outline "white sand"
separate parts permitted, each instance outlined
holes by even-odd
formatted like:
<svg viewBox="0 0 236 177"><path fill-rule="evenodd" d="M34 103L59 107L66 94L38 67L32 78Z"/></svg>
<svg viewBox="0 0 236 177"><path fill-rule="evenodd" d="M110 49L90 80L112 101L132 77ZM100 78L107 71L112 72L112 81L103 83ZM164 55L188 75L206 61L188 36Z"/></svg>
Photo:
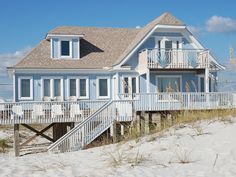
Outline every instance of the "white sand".
<svg viewBox="0 0 236 177"><path fill-rule="evenodd" d="M16 158L7 154L0 156L0 176L8 176L12 177L17 176L22 177L53 176L64 176L69 177L74 176L78 177L87 176L95 177L118 176L143 176L184 177L236 177L236 123L210 122L205 122L194 128L190 125L180 129L173 129L162 135L150 136L143 138L139 141L132 141L122 144L105 146L71 153L57 154L44 153L38 154L28 155ZM187 163L181 163L182 160ZM117 164L114 163L116 158Z"/></svg>

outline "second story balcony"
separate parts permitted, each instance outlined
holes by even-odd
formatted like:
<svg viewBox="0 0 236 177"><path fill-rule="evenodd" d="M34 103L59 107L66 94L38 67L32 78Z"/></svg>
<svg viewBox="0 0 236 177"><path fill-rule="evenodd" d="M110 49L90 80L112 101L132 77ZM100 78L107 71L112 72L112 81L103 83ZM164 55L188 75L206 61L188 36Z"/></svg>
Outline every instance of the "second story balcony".
<svg viewBox="0 0 236 177"><path fill-rule="evenodd" d="M210 61L209 50L205 49L159 49L156 48L152 49L146 49L142 50L139 54L139 66L141 67L145 67L151 69L168 69L166 68L175 69L201 69L208 68L210 65Z"/></svg>

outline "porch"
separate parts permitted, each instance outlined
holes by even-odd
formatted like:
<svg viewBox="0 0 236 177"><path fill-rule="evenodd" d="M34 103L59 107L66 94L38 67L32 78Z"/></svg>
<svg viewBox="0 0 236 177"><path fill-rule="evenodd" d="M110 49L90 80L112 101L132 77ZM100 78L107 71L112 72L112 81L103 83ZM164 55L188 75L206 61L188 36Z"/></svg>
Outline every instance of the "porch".
<svg viewBox="0 0 236 177"><path fill-rule="evenodd" d="M112 105L112 112L100 116L113 116L118 121L132 121L133 117L137 111L160 111L183 110L196 110L219 109L229 109L236 108L236 92L212 92L208 93L202 92L177 92L173 93L147 93L125 94L119 94L117 98ZM82 122L97 113L99 110L104 108L109 101L107 100L100 101L94 100L89 101L67 102L32 102L6 103L0 103L0 124L4 125L11 124L39 124L52 123L75 122ZM115 115L110 115L110 113L115 113Z"/></svg>

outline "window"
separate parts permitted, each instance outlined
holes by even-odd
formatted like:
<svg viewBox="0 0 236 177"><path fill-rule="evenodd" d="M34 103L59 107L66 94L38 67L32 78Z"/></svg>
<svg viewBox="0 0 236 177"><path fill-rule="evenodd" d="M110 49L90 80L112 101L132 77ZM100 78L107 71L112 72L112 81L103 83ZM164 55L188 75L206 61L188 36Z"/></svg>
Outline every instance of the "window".
<svg viewBox="0 0 236 177"><path fill-rule="evenodd" d="M87 97L87 84L85 83L87 83L86 79L79 79L79 88L80 86L79 91L80 89L79 97Z"/></svg>
<svg viewBox="0 0 236 177"><path fill-rule="evenodd" d="M61 56L70 56L70 41L61 41Z"/></svg>
<svg viewBox="0 0 236 177"><path fill-rule="evenodd" d="M110 79L108 78L98 78L97 81L97 94L98 98L109 98L110 96Z"/></svg>
<svg viewBox="0 0 236 177"><path fill-rule="evenodd" d="M69 79L69 96L77 96L76 91L76 79Z"/></svg>
<svg viewBox="0 0 236 177"><path fill-rule="evenodd" d="M69 86L68 90L69 90L68 96L75 96L80 99L88 99L89 97L89 81L88 83L89 79L86 77L82 78L78 77L79 78L69 78L68 81L68 85L69 83L68 88Z"/></svg>
<svg viewBox="0 0 236 177"><path fill-rule="evenodd" d="M50 97L50 79L44 79L43 83L44 82L43 84L44 86L43 90L44 88L44 96Z"/></svg>
<svg viewBox="0 0 236 177"><path fill-rule="evenodd" d="M47 97L53 98L54 99L56 97L62 97L63 100L63 79L61 78L42 78L42 98Z"/></svg>
<svg viewBox="0 0 236 177"><path fill-rule="evenodd" d="M176 41L176 48L179 49L179 41Z"/></svg>
<svg viewBox="0 0 236 177"><path fill-rule="evenodd" d="M54 79L54 97L61 96L62 95L61 92L61 79Z"/></svg>
<svg viewBox="0 0 236 177"><path fill-rule="evenodd" d="M137 93L137 78L135 77L124 77L123 82L123 93L128 94L132 94Z"/></svg>
<svg viewBox="0 0 236 177"><path fill-rule="evenodd" d="M18 99L21 100L28 100L33 99L33 82L32 77L19 77L18 82Z"/></svg>
<svg viewBox="0 0 236 177"><path fill-rule="evenodd" d="M133 77L132 80L132 93L137 93L137 88L135 87L137 87L136 83L137 85L136 78L137 77Z"/></svg>
<svg viewBox="0 0 236 177"><path fill-rule="evenodd" d="M125 76L123 85L124 89L124 92L125 94L129 94L129 79L130 78L126 77Z"/></svg>
<svg viewBox="0 0 236 177"><path fill-rule="evenodd" d="M181 76L158 76L157 79L157 88L158 92L180 92L182 90L181 87L182 82L181 80Z"/></svg>

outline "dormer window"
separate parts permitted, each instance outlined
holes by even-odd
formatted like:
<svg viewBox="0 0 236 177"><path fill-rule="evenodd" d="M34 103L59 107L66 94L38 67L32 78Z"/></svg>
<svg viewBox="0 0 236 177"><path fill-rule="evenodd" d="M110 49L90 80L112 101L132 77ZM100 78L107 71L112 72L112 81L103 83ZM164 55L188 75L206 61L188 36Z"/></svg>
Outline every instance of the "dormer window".
<svg viewBox="0 0 236 177"><path fill-rule="evenodd" d="M82 35L75 34L73 35L61 34L48 34L46 38L46 39L50 40L51 46L51 58L54 59L66 59L70 60L79 59L80 57L80 39L83 38L84 35L80 34Z"/></svg>
<svg viewBox="0 0 236 177"><path fill-rule="evenodd" d="M71 51L71 44L72 42L68 40L61 40L60 44L61 42L61 52L60 56L63 57L71 57L72 56Z"/></svg>

